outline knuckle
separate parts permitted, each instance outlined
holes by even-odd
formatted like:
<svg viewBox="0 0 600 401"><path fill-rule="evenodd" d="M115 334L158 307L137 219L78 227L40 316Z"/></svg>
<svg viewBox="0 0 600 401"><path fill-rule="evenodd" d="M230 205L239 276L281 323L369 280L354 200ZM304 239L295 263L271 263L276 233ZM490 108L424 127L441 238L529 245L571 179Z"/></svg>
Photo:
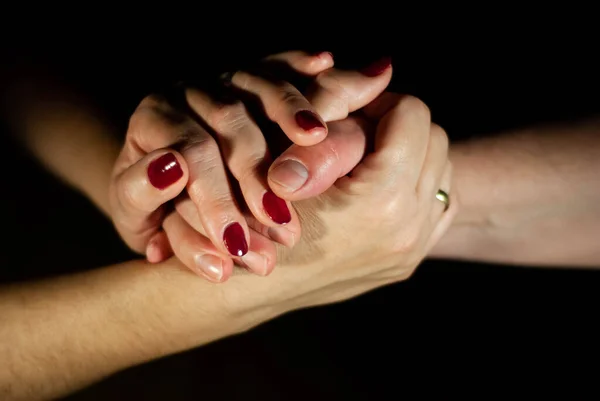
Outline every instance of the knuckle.
<svg viewBox="0 0 600 401"><path fill-rule="evenodd" d="M430 120L431 118L431 113L429 108L423 101L416 97L411 95L407 95L402 97L399 103L399 107L405 112L407 113L416 115L423 119Z"/></svg>
<svg viewBox="0 0 600 401"><path fill-rule="evenodd" d="M434 123L432 123L430 134L432 140L436 142L437 146L445 153L447 153L449 146L449 139L444 129L438 125Z"/></svg>
<svg viewBox="0 0 600 401"><path fill-rule="evenodd" d="M119 185L117 191L121 204L125 210L131 210L147 212L151 212L147 204L141 197L137 196L138 190L137 186L132 181L126 180L121 180Z"/></svg>
<svg viewBox="0 0 600 401"><path fill-rule="evenodd" d="M180 125L176 127L176 141L181 147L182 151L186 150L191 147L206 140L207 135L201 127L194 123L186 123Z"/></svg>
<svg viewBox="0 0 600 401"><path fill-rule="evenodd" d="M316 89L317 93L315 97L327 98L325 102L324 98L321 102L327 104L330 108L338 111L338 113L342 118L348 115L350 100L350 94L345 90L343 85L331 70L327 70L317 75L315 79Z"/></svg>
<svg viewBox="0 0 600 401"><path fill-rule="evenodd" d="M143 147L146 146L152 148L151 144L158 143L168 142L172 135L174 120L168 118L167 111L163 106L152 103L149 101L144 100L131 116L128 123L127 139L132 140Z"/></svg>
<svg viewBox="0 0 600 401"><path fill-rule="evenodd" d="M211 127L217 131L229 131L239 126L239 124L245 120L245 108L242 102L238 101L232 104L221 104L214 108L208 116L207 121Z"/></svg>
<svg viewBox="0 0 600 401"><path fill-rule="evenodd" d="M243 90L247 90L250 88L255 86L254 76L246 71L242 70L238 70L232 75L231 80L235 85L239 87Z"/></svg>
<svg viewBox="0 0 600 401"><path fill-rule="evenodd" d="M417 250L421 242L421 234L422 228L418 225L414 224L409 230L405 230L400 236L396 238L392 247L392 252L400 255L404 255L412 253Z"/></svg>
<svg viewBox="0 0 600 401"><path fill-rule="evenodd" d="M232 168L240 172L237 178L240 183L247 182L251 177L256 175L261 172L263 167L268 168L264 164L265 160L265 156L264 152L256 152L248 155L240 165Z"/></svg>
<svg viewBox="0 0 600 401"><path fill-rule="evenodd" d="M293 103L300 99L301 97L300 93L296 90L296 88L288 82L282 82L277 84L276 89L277 96L278 100L284 103Z"/></svg>
<svg viewBox="0 0 600 401"><path fill-rule="evenodd" d="M128 133L132 134L142 129L146 126L147 122L155 111L154 107L148 107L140 105L130 117L128 125Z"/></svg>
<svg viewBox="0 0 600 401"><path fill-rule="evenodd" d="M182 153L186 161L190 165L195 165L201 169L207 169L216 167L218 158L220 160L220 151L217 142L209 135L196 135L186 138Z"/></svg>
<svg viewBox="0 0 600 401"><path fill-rule="evenodd" d="M270 118L277 121L283 115L285 110L292 107L299 107L297 108L307 107L303 97L294 86L287 82L284 82L277 84L275 91L274 103L272 103L272 107L270 111Z"/></svg>
<svg viewBox="0 0 600 401"><path fill-rule="evenodd" d="M140 102L140 103L139 107L146 108L157 108L161 106L164 102L164 98L161 96L157 94L151 94L147 96Z"/></svg>

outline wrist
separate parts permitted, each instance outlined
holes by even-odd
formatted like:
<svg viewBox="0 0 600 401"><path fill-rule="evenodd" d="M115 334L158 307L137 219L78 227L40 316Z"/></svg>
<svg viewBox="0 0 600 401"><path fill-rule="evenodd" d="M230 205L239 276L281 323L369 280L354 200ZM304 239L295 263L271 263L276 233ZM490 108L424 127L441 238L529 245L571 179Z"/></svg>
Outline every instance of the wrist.
<svg viewBox="0 0 600 401"><path fill-rule="evenodd" d="M491 228L492 217L490 211L492 194L479 190L490 186L484 184L486 173L481 171L483 167L476 151L470 142L463 142L452 145L449 152L449 157L453 167L452 185L450 190L451 202L458 203L457 212L450 226L444 235L429 253L427 257L438 258L461 258L465 255L472 255L472 248L477 246L481 238L487 236ZM476 165L479 168L471 168Z"/></svg>
<svg viewBox="0 0 600 401"><path fill-rule="evenodd" d="M147 311L160 318L157 322L155 344L146 348L152 350L152 354L145 356L150 359L194 348L226 337L244 332L289 311L284 302L285 291L281 288L284 280L275 272L268 277L262 277L242 271L234 275L225 283L215 284L198 277L191 272L176 259L173 258L156 266L144 264L141 274L139 292L140 296L155 298L156 304L148 306Z"/></svg>

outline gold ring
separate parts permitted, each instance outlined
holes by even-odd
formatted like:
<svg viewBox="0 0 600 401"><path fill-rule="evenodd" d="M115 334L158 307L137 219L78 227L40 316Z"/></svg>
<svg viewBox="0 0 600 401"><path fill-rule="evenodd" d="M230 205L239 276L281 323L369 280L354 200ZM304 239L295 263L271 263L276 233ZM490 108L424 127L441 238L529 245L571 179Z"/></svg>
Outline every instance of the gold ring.
<svg viewBox="0 0 600 401"><path fill-rule="evenodd" d="M444 212L447 211L450 205L450 202L448 193L447 193L441 189L439 189L436 194L436 198L444 204Z"/></svg>

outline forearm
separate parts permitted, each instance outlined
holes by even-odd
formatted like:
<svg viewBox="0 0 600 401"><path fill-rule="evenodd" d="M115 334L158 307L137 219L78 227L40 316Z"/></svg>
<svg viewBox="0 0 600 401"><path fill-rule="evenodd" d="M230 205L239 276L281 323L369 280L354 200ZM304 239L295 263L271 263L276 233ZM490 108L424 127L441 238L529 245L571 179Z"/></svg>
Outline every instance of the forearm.
<svg viewBox="0 0 600 401"><path fill-rule="evenodd" d="M49 281L0 289L0 392L1 400L48 399L72 391L119 370L155 358L187 349L242 331L274 316L281 312L276 308L261 308L243 309L240 302L245 291L257 278L249 275L237 277L225 285L215 285L200 279L173 260L153 266L139 260L119 265Z"/></svg>
<svg viewBox="0 0 600 401"><path fill-rule="evenodd" d="M4 94L6 107L5 110L13 129L28 149L53 173L67 183L83 193L106 214L108 209L107 190L112 167L120 149L120 144L114 129L92 104L87 102L85 98L76 93L67 85L59 82L52 77L41 73L16 75Z"/></svg>
<svg viewBox="0 0 600 401"><path fill-rule="evenodd" d="M436 257L518 264L568 266L600 266L600 131L600 120L591 120L577 124L534 128L483 139L477 139L454 145L451 152L455 178L452 190L460 197L461 209L454 224L430 255Z"/></svg>

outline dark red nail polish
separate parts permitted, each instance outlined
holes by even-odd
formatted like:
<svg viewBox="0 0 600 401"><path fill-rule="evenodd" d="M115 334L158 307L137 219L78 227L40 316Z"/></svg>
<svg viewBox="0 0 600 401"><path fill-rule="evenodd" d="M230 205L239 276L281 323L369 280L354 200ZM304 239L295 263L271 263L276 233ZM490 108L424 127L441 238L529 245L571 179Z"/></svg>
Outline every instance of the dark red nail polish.
<svg viewBox="0 0 600 401"><path fill-rule="evenodd" d="M331 52L327 51L320 51L312 53L312 57L313 56L317 57L322 55L327 54L333 59L333 54Z"/></svg>
<svg viewBox="0 0 600 401"><path fill-rule="evenodd" d="M242 227L239 223L232 223L226 228L223 236L223 240L225 245L227 249L232 255L240 257L244 255L248 252L248 246L245 237L244 231Z"/></svg>
<svg viewBox="0 0 600 401"><path fill-rule="evenodd" d="M291 214L287 205L285 201L276 196L273 192L269 191L264 194L262 202L264 209L269 216L275 223L280 224L288 224L291 220Z"/></svg>
<svg viewBox="0 0 600 401"><path fill-rule="evenodd" d="M390 57L384 57L372 63L366 67L360 70L361 73L369 77L373 77L377 76L381 74L390 67L392 61Z"/></svg>
<svg viewBox="0 0 600 401"><path fill-rule="evenodd" d="M295 118L296 122L302 129L306 131L310 131L316 128L326 129L325 127L321 121L320 121L315 114L307 110L303 110L296 113Z"/></svg>
<svg viewBox="0 0 600 401"><path fill-rule="evenodd" d="M175 156L171 153L167 153L149 164L147 173L150 183L155 187L162 190L173 184L183 176L183 172Z"/></svg>

